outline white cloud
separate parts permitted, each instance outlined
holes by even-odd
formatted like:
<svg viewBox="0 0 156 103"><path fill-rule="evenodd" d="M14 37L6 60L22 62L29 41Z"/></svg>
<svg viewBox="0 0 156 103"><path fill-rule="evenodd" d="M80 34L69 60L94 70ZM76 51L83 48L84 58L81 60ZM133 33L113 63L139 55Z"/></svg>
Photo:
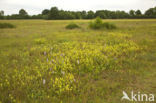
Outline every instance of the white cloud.
<svg viewBox="0 0 156 103"><path fill-rule="evenodd" d="M101 9L116 10L123 10L128 11L131 9L139 9L143 11L147 10L149 8L156 6L156 0L0 0L0 10L4 10L5 12L5 14L9 14L18 13L19 9L23 8L24 9L30 14L36 14L41 13L42 10L48 8L48 9L54 6L56 6L60 9L69 10L75 10L73 11L82 10L97 10Z"/></svg>

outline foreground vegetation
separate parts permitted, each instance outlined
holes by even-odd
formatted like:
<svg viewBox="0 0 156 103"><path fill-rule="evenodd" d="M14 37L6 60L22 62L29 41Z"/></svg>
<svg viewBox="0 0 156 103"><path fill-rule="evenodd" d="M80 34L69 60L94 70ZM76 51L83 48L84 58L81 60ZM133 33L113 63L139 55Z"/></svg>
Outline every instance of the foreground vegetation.
<svg viewBox="0 0 156 103"><path fill-rule="evenodd" d="M107 29L93 30L88 27L90 21L84 20L76 20L72 21L82 28L70 30L66 29L66 25L70 24L71 21L45 21L41 20L27 21L0 21L1 24L5 22L10 23L16 26L16 28L10 29L0 29L0 95L0 102L4 103L15 102L47 103L56 102L60 102L67 103L71 102L78 103L112 103L121 102L122 92L123 90L129 92L133 90L145 93L156 93L155 87L156 83L156 74L155 69L156 53L155 55L156 47L156 30L155 32L156 24L156 20L105 20L105 22L109 22L115 24L119 28L111 30ZM129 101L122 101L126 103Z"/></svg>

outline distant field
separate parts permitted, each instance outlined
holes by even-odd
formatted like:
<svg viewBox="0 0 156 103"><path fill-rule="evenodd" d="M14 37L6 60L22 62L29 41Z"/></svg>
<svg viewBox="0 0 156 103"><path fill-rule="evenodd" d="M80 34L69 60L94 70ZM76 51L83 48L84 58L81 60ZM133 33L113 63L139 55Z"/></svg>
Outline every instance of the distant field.
<svg viewBox="0 0 156 103"><path fill-rule="evenodd" d="M0 28L0 103L72 103L130 103L126 100L121 101L121 97L123 96L122 91L129 93L133 90L134 92L138 93L138 92L156 95L156 19L123 19L121 20L102 20L105 21L110 22L116 25L118 29L112 30L92 30L88 27L90 20L56 20L52 21L44 20L1 20L0 23L10 23L16 26L16 28L5 29ZM79 24L80 28L69 30L64 27L72 22Z"/></svg>

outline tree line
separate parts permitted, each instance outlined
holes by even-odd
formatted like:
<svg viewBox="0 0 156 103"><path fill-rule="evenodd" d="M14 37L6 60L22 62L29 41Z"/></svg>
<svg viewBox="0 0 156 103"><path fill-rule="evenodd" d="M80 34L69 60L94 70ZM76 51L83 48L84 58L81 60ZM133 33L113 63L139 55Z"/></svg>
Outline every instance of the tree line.
<svg viewBox="0 0 156 103"><path fill-rule="evenodd" d="M18 11L20 12L17 14L8 15L4 15L4 11L0 11L0 19L38 19L55 20L60 20L77 19L93 19L97 17L99 17L103 19L126 19L131 18L129 19L134 18L134 19L137 18L156 18L156 7L152 8L149 9L144 12L146 13L143 13L139 10L130 10L129 12L121 11L117 10L119 11L102 10L97 10L96 12L89 10L91 11L70 11L60 10L56 7L52 7L51 9L47 9L43 10L41 14L36 15L32 15L32 16L28 14L26 10L22 9Z"/></svg>

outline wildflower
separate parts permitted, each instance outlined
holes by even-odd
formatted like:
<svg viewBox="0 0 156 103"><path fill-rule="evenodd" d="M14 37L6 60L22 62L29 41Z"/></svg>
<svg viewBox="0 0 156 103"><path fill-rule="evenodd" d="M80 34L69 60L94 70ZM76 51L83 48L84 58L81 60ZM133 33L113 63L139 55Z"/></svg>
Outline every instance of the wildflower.
<svg viewBox="0 0 156 103"><path fill-rule="evenodd" d="M50 71L52 71L52 68L49 68Z"/></svg>
<svg viewBox="0 0 156 103"><path fill-rule="evenodd" d="M65 55L62 53L59 55L63 57Z"/></svg>
<svg viewBox="0 0 156 103"><path fill-rule="evenodd" d="M80 64L80 62L81 61L77 60L77 64Z"/></svg>
<svg viewBox="0 0 156 103"><path fill-rule="evenodd" d="M52 64L51 60L49 63Z"/></svg>
<svg viewBox="0 0 156 103"><path fill-rule="evenodd" d="M114 56L114 60L117 60L116 56L115 58Z"/></svg>
<svg viewBox="0 0 156 103"><path fill-rule="evenodd" d="M66 73L63 71L60 72L64 75Z"/></svg>
<svg viewBox="0 0 156 103"><path fill-rule="evenodd" d="M52 62L55 63L55 60L52 59Z"/></svg>
<svg viewBox="0 0 156 103"><path fill-rule="evenodd" d="M46 51L44 51L44 55L46 55Z"/></svg>
<svg viewBox="0 0 156 103"><path fill-rule="evenodd" d="M64 63L64 60L61 62Z"/></svg>
<svg viewBox="0 0 156 103"><path fill-rule="evenodd" d="M105 47L108 45L105 43L104 46Z"/></svg>
<svg viewBox="0 0 156 103"><path fill-rule="evenodd" d="M54 74L56 72L53 71L50 73Z"/></svg>
<svg viewBox="0 0 156 103"><path fill-rule="evenodd" d="M47 80L43 79L43 85L47 82L45 81Z"/></svg>

